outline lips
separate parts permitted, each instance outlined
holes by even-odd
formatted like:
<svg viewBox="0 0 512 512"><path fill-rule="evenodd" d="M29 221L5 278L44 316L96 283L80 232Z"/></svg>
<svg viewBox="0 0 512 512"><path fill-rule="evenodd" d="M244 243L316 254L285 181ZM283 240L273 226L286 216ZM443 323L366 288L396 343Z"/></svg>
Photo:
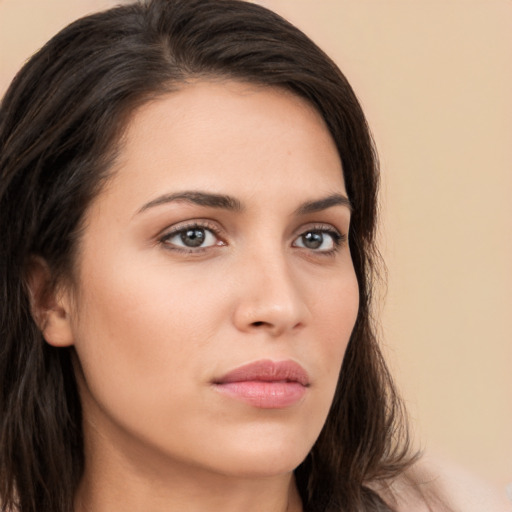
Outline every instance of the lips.
<svg viewBox="0 0 512 512"><path fill-rule="evenodd" d="M291 361L276 362L269 360L262 360L236 368L213 382L216 390L227 396L244 402L255 407L267 409L275 409L289 407L299 402L306 394L309 383L308 373L298 363Z"/></svg>

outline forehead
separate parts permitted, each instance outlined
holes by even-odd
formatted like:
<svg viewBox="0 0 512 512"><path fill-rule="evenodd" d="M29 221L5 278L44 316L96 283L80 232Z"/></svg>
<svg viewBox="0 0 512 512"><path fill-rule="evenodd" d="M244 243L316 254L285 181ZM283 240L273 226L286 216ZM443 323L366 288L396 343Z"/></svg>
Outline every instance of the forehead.
<svg viewBox="0 0 512 512"><path fill-rule="evenodd" d="M316 190L321 194L345 191L341 162L332 137L322 117L309 102L286 90L230 81L196 82L143 105L131 117L123 137L114 170L114 181L118 187L131 182L130 189L148 200L161 189L175 190L183 185L186 189L197 188L214 192L238 194L247 191L255 193L259 190L269 193L271 189L293 192L296 188L305 193Z"/></svg>

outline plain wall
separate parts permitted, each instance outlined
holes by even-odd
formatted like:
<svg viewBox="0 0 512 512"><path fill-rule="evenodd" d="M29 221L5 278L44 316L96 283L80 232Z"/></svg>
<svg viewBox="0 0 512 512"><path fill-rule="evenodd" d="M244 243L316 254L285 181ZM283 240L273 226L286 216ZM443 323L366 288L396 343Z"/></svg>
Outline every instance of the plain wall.
<svg viewBox="0 0 512 512"><path fill-rule="evenodd" d="M423 0L269 0L260 2L288 17L330 54L349 78L365 109L376 140L382 163L382 251L388 266L388 294L382 313L383 343L410 410L420 446L453 459L502 485L512 482L512 171L512 2L508 0ZM105 0L0 0L0 93L4 90L21 63L53 34L77 16L117 3Z"/></svg>

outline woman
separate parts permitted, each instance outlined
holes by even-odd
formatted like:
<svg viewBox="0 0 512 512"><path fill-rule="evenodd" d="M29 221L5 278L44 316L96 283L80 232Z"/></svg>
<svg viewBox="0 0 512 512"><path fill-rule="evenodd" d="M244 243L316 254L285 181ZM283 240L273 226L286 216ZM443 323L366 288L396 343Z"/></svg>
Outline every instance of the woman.
<svg viewBox="0 0 512 512"><path fill-rule="evenodd" d="M364 511L410 510L439 500L422 496L424 487L406 484L405 471L412 463L402 409L377 345L370 316L371 293L377 262L374 240L378 170L370 134L355 95L341 72L307 37L273 13L250 3L228 0L155 0L121 7L77 21L52 39L18 74L4 98L0 112L0 222L4 240L1 251L3 308L1 314L1 498L4 510L37 511L167 510Z"/></svg>

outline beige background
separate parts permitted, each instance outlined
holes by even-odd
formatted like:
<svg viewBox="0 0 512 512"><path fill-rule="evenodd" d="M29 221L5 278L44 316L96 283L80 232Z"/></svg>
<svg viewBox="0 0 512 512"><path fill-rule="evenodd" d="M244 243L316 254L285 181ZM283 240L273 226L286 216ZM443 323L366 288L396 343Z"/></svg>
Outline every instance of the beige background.
<svg viewBox="0 0 512 512"><path fill-rule="evenodd" d="M304 30L338 62L359 95L373 129L381 157L383 177L382 249L389 268L388 296L382 315L385 345L413 417L420 446L457 461L501 485L512 482L512 94L512 0L317 0L269 0L260 2L280 12ZM76 17L117 2L105 0L0 0L0 93L23 61L55 32Z"/></svg>

